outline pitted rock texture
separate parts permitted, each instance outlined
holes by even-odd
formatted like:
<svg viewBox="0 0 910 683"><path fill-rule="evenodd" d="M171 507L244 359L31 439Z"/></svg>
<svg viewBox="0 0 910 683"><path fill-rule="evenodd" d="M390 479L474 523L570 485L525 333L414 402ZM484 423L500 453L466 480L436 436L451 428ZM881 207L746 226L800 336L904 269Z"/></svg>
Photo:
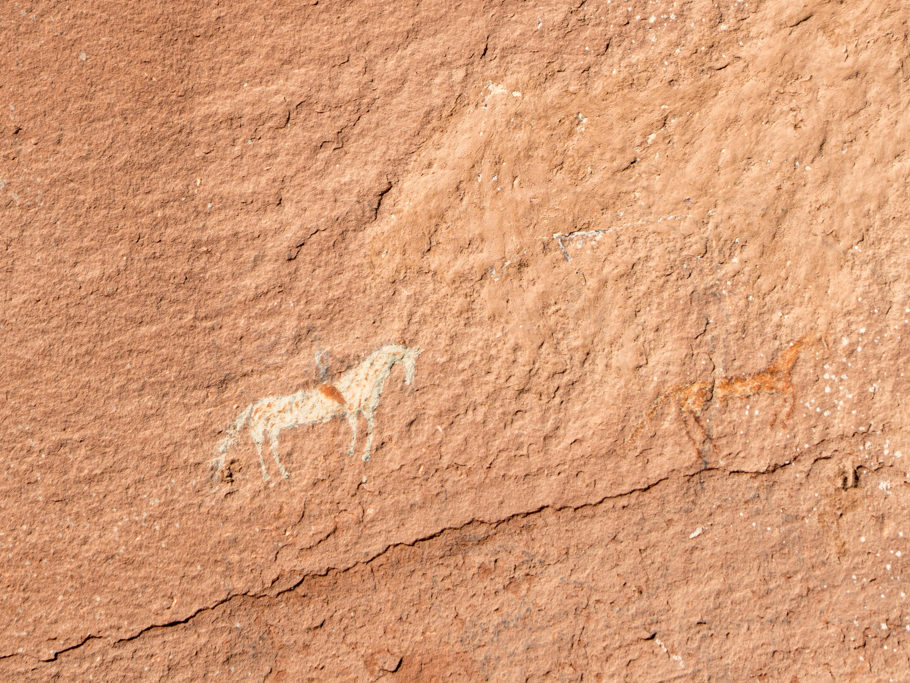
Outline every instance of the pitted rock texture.
<svg viewBox="0 0 910 683"><path fill-rule="evenodd" d="M907 415L910 297L908 36L910 13L903 4L784 1L484 2L122 3L7 2L0 10L0 248L0 379L0 676L6 680L376 680L736 680L901 680L909 677L910 425ZM319 400L271 417L286 428L274 443L237 420L257 400L298 394ZM377 396L344 380L378 349L419 349L411 378L405 362L389 365ZM233 424L238 443L218 454ZM272 476L263 479L256 446Z"/></svg>

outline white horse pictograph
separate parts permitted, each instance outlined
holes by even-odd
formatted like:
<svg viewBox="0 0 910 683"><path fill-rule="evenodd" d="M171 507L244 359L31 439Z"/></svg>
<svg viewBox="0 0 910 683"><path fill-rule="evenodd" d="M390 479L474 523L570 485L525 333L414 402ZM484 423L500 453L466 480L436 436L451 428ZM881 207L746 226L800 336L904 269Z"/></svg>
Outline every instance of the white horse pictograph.
<svg viewBox="0 0 910 683"><path fill-rule="evenodd" d="M327 422L337 417L345 417L352 431L348 454L353 455L357 438L359 413L367 419L368 428L363 460L369 460L373 437L374 417L385 382L395 364L402 363L405 371L405 384L413 383L417 357L422 350L398 345L385 345L369 355L363 362L345 372L332 383L323 383L310 390L305 390L286 396L264 398L256 401L242 411L217 447L213 465L217 471L223 467L226 455L236 444L243 428L247 426L259 457L264 481L270 479L262 454L263 441L268 436L273 457L283 477L290 477L279 459L278 438L280 431L304 425Z"/></svg>

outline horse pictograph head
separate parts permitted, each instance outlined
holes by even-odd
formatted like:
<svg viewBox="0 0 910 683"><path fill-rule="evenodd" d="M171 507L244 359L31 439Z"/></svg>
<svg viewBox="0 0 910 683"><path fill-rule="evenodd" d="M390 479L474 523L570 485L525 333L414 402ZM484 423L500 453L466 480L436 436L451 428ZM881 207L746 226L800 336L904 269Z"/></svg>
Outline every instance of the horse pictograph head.
<svg viewBox="0 0 910 683"><path fill-rule="evenodd" d="M377 369L382 371L382 381L384 381L393 366L400 363L404 366L405 375L404 382L409 385L413 383L416 367L417 357L422 353L422 349L415 347L409 347L399 344L388 344L375 351L365 363Z"/></svg>
<svg viewBox="0 0 910 683"><path fill-rule="evenodd" d="M405 373L405 383L409 385L413 383L416 367L416 359L422 352L421 348L414 347L416 348L407 348L402 355L402 361L404 365Z"/></svg>

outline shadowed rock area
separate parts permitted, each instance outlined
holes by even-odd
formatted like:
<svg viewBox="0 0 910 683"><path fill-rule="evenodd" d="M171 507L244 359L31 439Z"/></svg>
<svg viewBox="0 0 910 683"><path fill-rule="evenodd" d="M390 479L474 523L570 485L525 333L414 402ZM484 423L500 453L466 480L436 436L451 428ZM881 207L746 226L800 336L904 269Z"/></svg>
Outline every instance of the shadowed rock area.
<svg viewBox="0 0 910 683"><path fill-rule="evenodd" d="M2 680L905 680L910 678L910 563L910 338L910 156L910 14L903 3L770 0L588 2L284 2L134 3L37 1L0 6L0 441L0 674Z"/></svg>

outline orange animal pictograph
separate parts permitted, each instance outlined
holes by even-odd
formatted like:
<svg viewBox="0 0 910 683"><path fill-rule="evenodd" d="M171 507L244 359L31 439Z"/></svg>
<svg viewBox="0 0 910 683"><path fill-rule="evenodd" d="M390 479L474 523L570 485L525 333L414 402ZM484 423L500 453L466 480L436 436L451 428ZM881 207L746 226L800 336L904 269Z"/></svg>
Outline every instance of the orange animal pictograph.
<svg viewBox="0 0 910 683"><path fill-rule="evenodd" d="M793 368L801 353L808 347L818 342L820 337L814 334L807 334L786 348L761 372L677 385L659 394L644 417L636 425L626 443L630 442L637 438L662 407L668 405L682 416L686 434L696 451L700 456L702 444L709 439L707 431L701 420L702 416L714 402L724 403L732 399L744 398L761 394L782 394L788 396L790 402L784 419L790 418L795 402L795 394L791 377ZM692 435L693 430L698 438Z"/></svg>

